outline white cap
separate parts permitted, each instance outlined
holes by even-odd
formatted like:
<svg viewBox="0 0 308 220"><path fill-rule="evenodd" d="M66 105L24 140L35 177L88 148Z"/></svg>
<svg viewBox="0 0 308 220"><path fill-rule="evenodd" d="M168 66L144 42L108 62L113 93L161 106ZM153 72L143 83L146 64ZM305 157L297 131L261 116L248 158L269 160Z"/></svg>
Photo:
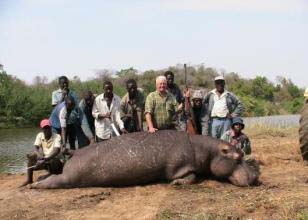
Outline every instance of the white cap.
<svg viewBox="0 0 308 220"><path fill-rule="evenodd" d="M221 75L214 78L216 79L213 81L223 80L224 81L225 80L223 76Z"/></svg>
<svg viewBox="0 0 308 220"><path fill-rule="evenodd" d="M304 97L308 97L308 86L305 90L304 95Z"/></svg>

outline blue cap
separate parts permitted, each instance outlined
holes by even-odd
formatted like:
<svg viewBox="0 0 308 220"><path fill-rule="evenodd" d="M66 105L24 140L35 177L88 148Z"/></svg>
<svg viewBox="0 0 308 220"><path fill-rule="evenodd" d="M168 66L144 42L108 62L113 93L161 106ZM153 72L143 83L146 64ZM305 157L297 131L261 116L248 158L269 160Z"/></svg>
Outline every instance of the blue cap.
<svg viewBox="0 0 308 220"><path fill-rule="evenodd" d="M232 119L232 126L235 124L241 124L243 127L244 129L245 126L242 119L240 117L236 117Z"/></svg>

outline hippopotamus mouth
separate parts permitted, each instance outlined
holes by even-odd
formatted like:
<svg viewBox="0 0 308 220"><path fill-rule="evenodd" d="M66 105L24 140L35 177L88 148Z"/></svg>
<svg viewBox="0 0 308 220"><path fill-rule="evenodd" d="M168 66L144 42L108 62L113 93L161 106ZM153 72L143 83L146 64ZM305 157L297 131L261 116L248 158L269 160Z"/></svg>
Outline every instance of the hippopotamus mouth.
<svg viewBox="0 0 308 220"><path fill-rule="evenodd" d="M258 164L255 161L252 165L252 163L247 163L247 162L243 160L242 162L237 164L237 166L229 178L228 178L231 183L237 186L253 186L260 185L259 176L260 175L259 168Z"/></svg>

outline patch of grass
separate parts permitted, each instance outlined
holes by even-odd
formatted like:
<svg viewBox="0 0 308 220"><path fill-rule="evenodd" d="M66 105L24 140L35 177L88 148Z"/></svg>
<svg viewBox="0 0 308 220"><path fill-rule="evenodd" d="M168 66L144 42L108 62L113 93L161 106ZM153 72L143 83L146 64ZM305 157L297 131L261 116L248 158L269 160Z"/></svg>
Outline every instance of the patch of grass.
<svg viewBox="0 0 308 220"><path fill-rule="evenodd" d="M176 215L176 213L173 213L170 209L166 209L164 210L160 213L159 213L157 217L162 220L166 220L173 219Z"/></svg>
<svg viewBox="0 0 308 220"><path fill-rule="evenodd" d="M297 219L300 220L308 220L308 209L304 210L299 211L298 215L297 213Z"/></svg>
<svg viewBox="0 0 308 220"><path fill-rule="evenodd" d="M200 213L193 215L191 219L194 220L213 220L217 219L217 216L212 214Z"/></svg>
<svg viewBox="0 0 308 220"><path fill-rule="evenodd" d="M256 125L245 128L245 133L252 137L268 136L275 137L285 137L289 136L298 132L298 127L277 127L269 126L265 124L260 124Z"/></svg>
<svg viewBox="0 0 308 220"><path fill-rule="evenodd" d="M214 193L214 190L211 188L206 187L195 184L195 185L193 184L191 185L177 185L173 186L174 189L179 190L183 190L187 191L187 190L193 193Z"/></svg>
<svg viewBox="0 0 308 220"><path fill-rule="evenodd" d="M190 220L214 220L218 219L219 216L216 215L211 213L198 213L194 214L186 213L179 212L181 213L173 212L173 211L169 209L166 209L157 215L158 219L165 220L173 219Z"/></svg>

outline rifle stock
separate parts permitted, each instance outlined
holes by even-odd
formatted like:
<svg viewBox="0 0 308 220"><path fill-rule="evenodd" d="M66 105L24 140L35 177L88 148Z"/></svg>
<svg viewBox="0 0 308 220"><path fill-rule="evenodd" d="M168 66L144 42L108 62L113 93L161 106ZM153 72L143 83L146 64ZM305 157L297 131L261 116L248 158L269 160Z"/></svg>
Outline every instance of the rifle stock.
<svg viewBox="0 0 308 220"><path fill-rule="evenodd" d="M195 126L190 114L190 99L187 97L185 97L185 113L187 116L186 127L186 131L189 135L193 135L197 134L197 131L196 126ZM184 64L184 68L185 80L184 78L185 86L185 90L188 90L187 79L187 68L186 64Z"/></svg>

